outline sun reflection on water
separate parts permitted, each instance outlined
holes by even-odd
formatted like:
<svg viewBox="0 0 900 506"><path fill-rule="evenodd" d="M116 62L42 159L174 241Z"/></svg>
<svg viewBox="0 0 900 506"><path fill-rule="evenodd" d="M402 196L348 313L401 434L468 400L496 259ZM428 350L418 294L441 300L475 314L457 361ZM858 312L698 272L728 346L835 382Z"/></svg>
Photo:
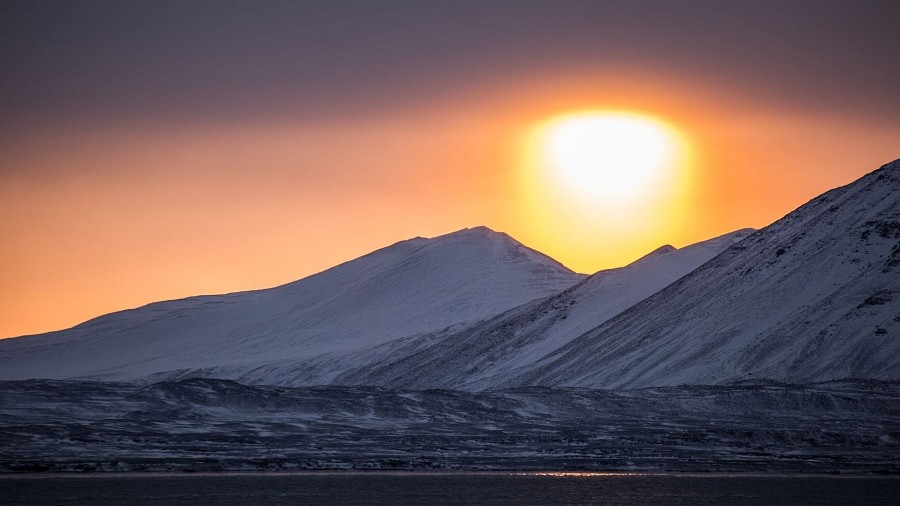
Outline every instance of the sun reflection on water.
<svg viewBox="0 0 900 506"><path fill-rule="evenodd" d="M649 473L631 472L600 472L578 471L547 471L543 472L515 473L518 475L539 476L562 477L614 477L637 476L647 476Z"/></svg>

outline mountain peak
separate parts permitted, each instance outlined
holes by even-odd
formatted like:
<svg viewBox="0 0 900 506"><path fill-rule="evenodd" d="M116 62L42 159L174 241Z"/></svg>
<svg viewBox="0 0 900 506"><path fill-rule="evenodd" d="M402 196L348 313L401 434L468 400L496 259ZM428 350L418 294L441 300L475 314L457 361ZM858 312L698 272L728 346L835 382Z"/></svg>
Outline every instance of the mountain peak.
<svg viewBox="0 0 900 506"><path fill-rule="evenodd" d="M642 260L667 254L678 250L673 245L665 244L645 255L638 260Z"/></svg>
<svg viewBox="0 0 900 506"><path fill-rule="evenodd" d="M570 276L576 274L571 270L552 258L523 244L506 233L497 231L485 226L477 226L460 230L428 239L421 251L433 253L440 252L456 257L452 262L457 262L467 257L474 257L482 259L492 258L507 264L531 265L531 269L546 270L554 275Z"/></svg>
<svg viewBox="0 0 900 506"><path fill-rule="evenodd" d="M105 316L66 331L0 342L0 378L54 377L59 378L102 375L106 378L130 379L174 370L219 367L237 368L277 360L301 360L327 353L365 349L397 339L439 332L452 327L485 319L524 303L565 290L584 279L548 257L530 249L508 236L485 227L474 227L430 239L420 238L402 241L308 277L275 288L235 294L169 301ZM180 350L176 355L160 354L162 348Z"/></svg>
<svg viewBox="0 0 900 506"><path fill-rule="evenodd" d="M500 234L502 233L493 230L488 227L483 225L472 227L467 227L450 234L481 234L485 235L490 234Z"/></svg>
<svg viewBox="0 0 900 506"><path fill-rule="evenodd" d="M659 247L634 261L631 265L644 263L649 260L654 261L654 259L679 251L685 250L689 252L695 250L702 250L720 252L739 242L757 230L750 228L745 228L731 232L687 246L683 248L677 248L668 244Z"/></svg>
<svg viewBox="0 0 900 506"><path fill-rule="evenodd" d="M462 239L469 240L484 240L494 238L498 239L503 238L510 238L507 234L493 230L485 226L477 226L473 227L465 228L456 231L440 235L432 238L433 241Z"/></svg>

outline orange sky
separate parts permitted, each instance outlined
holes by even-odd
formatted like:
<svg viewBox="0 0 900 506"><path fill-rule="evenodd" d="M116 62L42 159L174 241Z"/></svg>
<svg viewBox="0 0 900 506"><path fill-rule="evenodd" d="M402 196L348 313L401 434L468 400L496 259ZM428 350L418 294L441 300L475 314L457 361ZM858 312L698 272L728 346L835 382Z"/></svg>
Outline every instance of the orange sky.
<svg viewBox="0 0 900 506"><path fill-rule="evenodd" d="M871 100L845 95L855 77L849 73L832 89L806 85L831 72L828 58L810 66L809 73L788 84L791 58L775 55L771 75L751 79L769 60L750 51L705 62L715 45L687 29L691 62L702 60L706 74L670 63L604 61L593 68L572 55L549 52L525 67L494 69L486 60L465 69L480 79L462 77L446 86L437 79L393 93L373 88L367 101L329 96L320 110L303 105L322 96L309 91L300 102L280 108L275 101L256 108L222 99L183 113L134 107L119 115L95 95L52 97L61 104L85 103L71 110L38 107L50 94L23 81L20 95L37 105L0 124L0 330L0 338L61 329L102 314L164 299L263 288L293 281L403 239L441 234L481 224L506 233L578 271L588 273L625 264L663 244L683 246L740 228L765 226L822 192L851 181L899 156L900 124L880 87ZM527 139L536 126L566 112L605 109L627 110L654 116L678 130L690 147L689 180L677 202L661 203L650 216L565 206L522 185L534 168L527 160ZM748 62L741 81L712 69L741 56ZM832 35L826 30L803 50L813 52ZM746 49L760 46L752 29L746 36ZM480 51L456 48L472 62ZM113 87L107 90L113 101L122 98ZM201 97L207 88L179 99ZM794 93L802 83L811 93Z"/></svg>
<svg viewBox="0 0 900 506"><path fill-rule="evenodd" d="M505 232L582 273L622 265L664 243L682 246L742 227L762 227L825 190L851 181L894 157L900 128L821 114L772 111L738 100L681 101L700 92L688 88L662 96L631 91L593 97L550 82L510 93L508 89L485 91L484 95L396 114L342 119L326 124L283 121L251 124L109 125L56 133L52 144L39 135L17 145L7 156L23 173L0 188L0 212L4 217L4 240L0 251L5 279L0 301L0 335L10 336L62 328L104 313L169 298L269 287L303 277L393 242L418 235L433 236L480 223ZM683 133L692 148L693 186L676 223L661 215L633 235L614 228L623 216L598 217L574 210L539 210L517 182L522 175L521 144L531 127L563 112L599 108L629 109L655 115Z"/></svg>

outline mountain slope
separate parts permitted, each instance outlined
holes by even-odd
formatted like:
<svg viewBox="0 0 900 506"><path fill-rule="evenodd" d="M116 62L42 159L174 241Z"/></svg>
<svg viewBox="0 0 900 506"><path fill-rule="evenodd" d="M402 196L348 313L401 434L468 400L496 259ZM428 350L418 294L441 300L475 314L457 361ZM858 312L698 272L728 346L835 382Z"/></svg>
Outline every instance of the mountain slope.
<svg viewBox="0 0 900 506"><path fill-rule="evenodd" d="M327 353L305 360L290 358L209 367L172 370L146 378L151 381L206 377L233 379L246 383L293 386L336 384L341 385L374 385L392 388L416 388L488 389L503 379L504 375L527 366L676 280L750 234L753 230L745 229L679 249L666 245L625 267L602 271L566 290L527 303L471 325L462 325L387 342L365 350Z"/></svg>
<svg viewBox="0 0 900 506"><path fill-rule="evenodd" d="M800 383L851 377L882 379L900 378L900 161L895 161L847 186L830 191L755 234L677 282L546 357L543 364L507 379L502 385L555 385L614 388L688 384L711 384L753 379L766 379Z"/></svg>
<svg viewBox="0 0 900 506"><path fill-rule="evenodd" d="M397 339L483 319L536 298L559 292L584 278L553 260L504 235L479 226L432 239L417 238L396 244L299 281L271 289L216 296L205 296L158 303L101 317L67 330L0 341L0 379L93 377L103 379L131 379L174 369L196 369L282 359L298 360L330 352L349 352Z"/></svg>
<svg viewBox="0 0 900 506"><path fill-rule="evenodd" d="M363 366L337 376L334 383L376 385L396 388L447 388L480 389L491 388L504 374L533 364L548 354L682 277L750 234L753 230L741 230L689 246L679 250L667 245L624 267L599 272L566 291L525 304L485 321L439 339L422 338L410 342L401 348L394 346L379 360L367 359Z"/></svg>

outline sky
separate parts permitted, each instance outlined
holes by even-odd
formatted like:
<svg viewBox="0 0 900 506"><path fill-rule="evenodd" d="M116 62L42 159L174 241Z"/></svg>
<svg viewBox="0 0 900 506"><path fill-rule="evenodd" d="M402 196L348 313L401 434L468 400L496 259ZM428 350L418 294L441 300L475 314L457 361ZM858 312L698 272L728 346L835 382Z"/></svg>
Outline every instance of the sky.
<svg viewBox="0 0 900 506"><path fill-rule="evenodd" d="M820 193L852 181L900 155L900 3L867 1L420 1L29 1L0 3L0 338L57 330L109 312L185 296L265 288L301 278L400 240L484 225L503 232L583 273L621 266L666 243L679 247L744 227L764 227ZM555 118L587 111L611 110L651 117L677 134L683 154L666 190L620 206L582 200L544 182L535 154L536 135Z"/></svg>

